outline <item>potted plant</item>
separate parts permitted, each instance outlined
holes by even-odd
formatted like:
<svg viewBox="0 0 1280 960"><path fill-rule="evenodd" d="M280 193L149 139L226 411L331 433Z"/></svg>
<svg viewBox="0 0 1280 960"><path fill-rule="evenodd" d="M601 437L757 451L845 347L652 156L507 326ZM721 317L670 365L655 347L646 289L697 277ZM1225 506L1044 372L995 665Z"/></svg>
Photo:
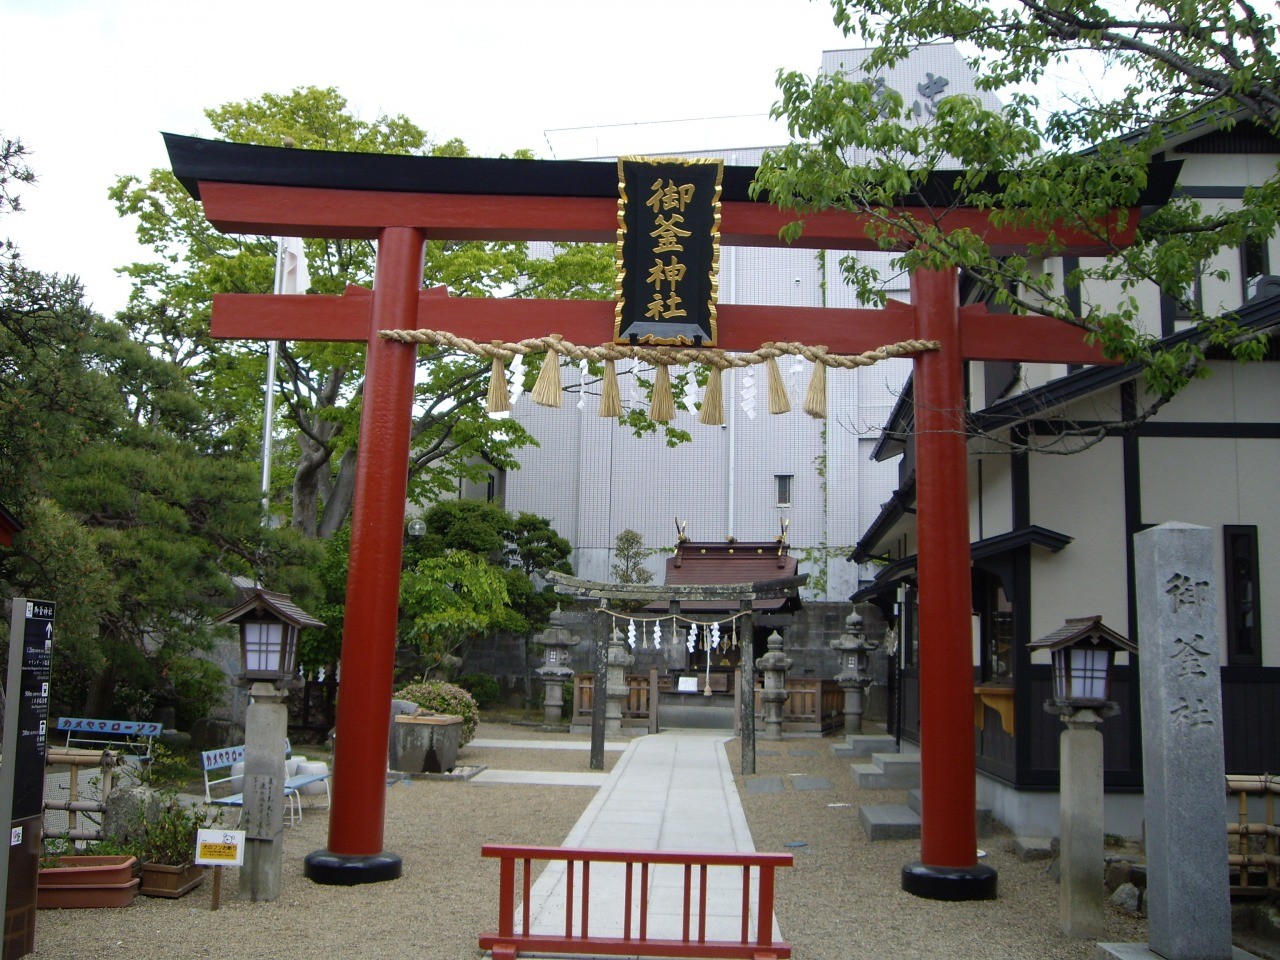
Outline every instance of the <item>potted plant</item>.
<svg viewBox="0 0 1280 960"><path fill-rule="evenodd" d="M142 865L142 883L140 892L147 896L177 898L197 887L204 878L204 868L193 864L198 830L204 825L203 809L184 805L174 794L163 799L155 818L148 818L143 834L137 841L138 857Z"/></svg>

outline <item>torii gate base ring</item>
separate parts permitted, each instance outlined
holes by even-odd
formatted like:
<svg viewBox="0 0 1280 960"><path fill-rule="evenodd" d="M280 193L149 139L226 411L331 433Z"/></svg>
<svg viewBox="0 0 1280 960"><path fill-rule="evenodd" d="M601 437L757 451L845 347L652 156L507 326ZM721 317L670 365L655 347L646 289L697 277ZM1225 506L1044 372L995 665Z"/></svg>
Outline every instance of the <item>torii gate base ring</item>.
<svg viewBox="0 0 1280 960"><path fill-rule="evenodd" d="M334 853L328 850L319 850L309 853L304 859L304 875L316 883L328 885L351 886L360 884L381 882L400 878L402 874L402 860L398 855L386 852L364 856Z"/></svg>
<svg viewBox="0 0 1280 960"><path fill-rule="evenodd" d="M901 889L922 898L944 901L993 900L997 898L998 877L995 869L982 864L961 868L954 868L931 866L915 861L903 867L901 875Z"/></svg>

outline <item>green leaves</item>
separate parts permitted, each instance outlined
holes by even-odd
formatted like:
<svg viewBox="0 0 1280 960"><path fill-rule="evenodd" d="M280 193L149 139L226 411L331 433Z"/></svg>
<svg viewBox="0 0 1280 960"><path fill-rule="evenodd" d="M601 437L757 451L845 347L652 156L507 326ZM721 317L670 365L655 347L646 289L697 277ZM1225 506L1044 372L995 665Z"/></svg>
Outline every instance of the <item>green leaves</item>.
<svg viewBox="0 0 1280 960"><path fill-rule="evenodd" d="M796 239L809 212L832 208L862 213L881 248L898 250L888 269L959 265L1007 310L1042 312L1083 328L1113 357L1147 364L1149 389L1166 397L1197 375L1208 348L1226 350L1240 359L1262 356L1265 341L1237 329L1222 312L1240 301L1201 302L1200 283L1227 277L1234 252L1273 236L1280 207L1280 175L1269 163L1242 203L1203 203L1181 196L1141 222L1137 243L1122 249L1113 241L1125 225L1113 212L1134 205L1148 181L1148 163L1173 137L1249 123L1259 136L1280 136L1280 73L1273 16L1230 1L1144 0L1117 9L1104 2L988 5L970 0L832 0L834 21L872 50L862 67L868 77L901 61L922 44L955 41L977 73L979 89L997 91L1006 106L989 110L971 96L940 97L928 122L919 122L896 92L857 78L780 73L774 117L785 117L794 142L765 156L752 191L796 215L781 236ZM989 212L995 225L1033 228L1045 236L1022 257L990 249L978 235L942 228L953 201L902 211L893 208L929 178L949 180L959 202ZM1155 287L1174 300L1201 332L1197 344L1163 357L1149 336L1162 328L1148 306ZM1061 237L1066 230L1093 234L1107 255L1069 265L1063 278L1044 265L1062 253ZM845 278L864 302L880 302L887 274L864 261L845 259ZM1140 292L1148 305L1144 311L1131 296Z"/></svg>

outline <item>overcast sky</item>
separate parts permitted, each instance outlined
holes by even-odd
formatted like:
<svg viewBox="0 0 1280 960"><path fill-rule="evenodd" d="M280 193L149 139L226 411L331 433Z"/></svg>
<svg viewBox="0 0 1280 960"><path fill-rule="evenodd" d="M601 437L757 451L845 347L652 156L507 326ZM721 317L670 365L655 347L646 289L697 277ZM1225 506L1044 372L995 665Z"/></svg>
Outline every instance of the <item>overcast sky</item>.
<svg viewBox="0 0 1280 960"><path fill-rule="evenodd" d="M478 155L497 155L528 147L539 157L565 159L622 153L765 145L785 138L765 117L778 96L774 81L778 68L817 72L823 50L855 46L832 25L827 0L436 0L367 0L363 3L145 0L2 0L0 18L8 90L0 114L0 133L24 141L39 182L22 189L24 211L0 221L0 234L16 241L31 268L80 275L90 304L109 315L124 305L129 287L113 268L147 256L133 241L133 224L118 217L106 195L117 176L168 166L160 132L212 136L203 109L308 85L337 87L361 118L403 113L440 141L459 136Z"/></svg>

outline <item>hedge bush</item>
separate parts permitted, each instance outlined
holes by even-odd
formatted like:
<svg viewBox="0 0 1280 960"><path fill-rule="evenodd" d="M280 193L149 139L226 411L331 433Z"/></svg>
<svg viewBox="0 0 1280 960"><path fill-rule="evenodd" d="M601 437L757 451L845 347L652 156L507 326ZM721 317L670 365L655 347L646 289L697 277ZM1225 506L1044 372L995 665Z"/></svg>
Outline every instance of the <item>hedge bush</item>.
<svg viewBox="0 0 1280 960"><path fill-rule="evenodd" d="M395 699L408 700L431 712L462 717L463 721L460 746L464 746L473 739L480 717L478 705L470 693L459 686L442 681L426 681L407 685L392 694Z"/></svg>
<svg viewBox="0 0 1280 960"><path fill-rule="evenodd" d="M457 685L470 692L480 707L486 707L496 702L499 698L501 691L498 681L490 675L477 673L463 675L457 678Z"/></svg>

